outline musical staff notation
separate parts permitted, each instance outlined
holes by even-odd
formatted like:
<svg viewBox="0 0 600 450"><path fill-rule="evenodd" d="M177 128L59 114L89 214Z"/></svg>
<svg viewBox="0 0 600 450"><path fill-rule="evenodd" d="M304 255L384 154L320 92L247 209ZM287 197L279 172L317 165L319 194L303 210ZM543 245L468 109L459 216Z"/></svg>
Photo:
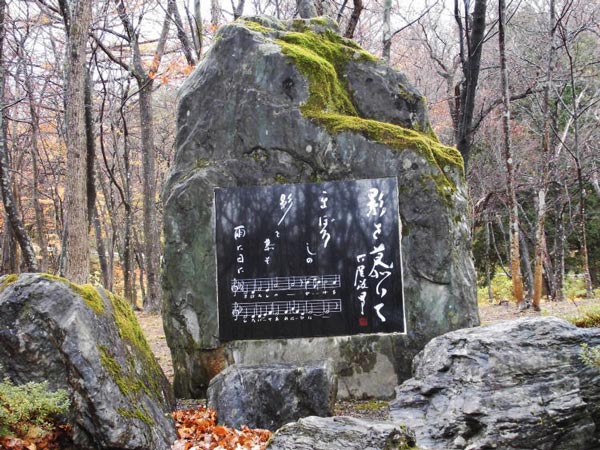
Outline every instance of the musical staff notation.
<svg viewBox="0 0 600 450"><path fill-rule="evenodd" d="M236 322L239 318L246 319L263 319L271 317L286 316L305 316L328 317L330 314L342 312L342 306L341 299L314 299L310 300L303 300L241 303L235 302L232 306L232 316Z"/></svg>
<svg viewBox="0 0 600 450"><path fill-rule="evenodd" d="M340 274L334 275L298 276L244 279L233 279L231 283L231 292L235 295L236 293L253 294L259 292L275 292L301 290L309 291L312 290L323 290L340 288Z"/></svg>

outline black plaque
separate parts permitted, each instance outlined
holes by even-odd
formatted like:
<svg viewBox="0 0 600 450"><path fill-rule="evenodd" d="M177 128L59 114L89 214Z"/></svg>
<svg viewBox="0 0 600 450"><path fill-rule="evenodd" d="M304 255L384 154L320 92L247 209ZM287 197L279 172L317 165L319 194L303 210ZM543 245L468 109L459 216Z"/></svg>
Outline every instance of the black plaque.
<svg viewBox="0 0 600 450"><path fill-rule="evenodd" d="M344 335L384 332L405 332L397 179L393 178L301 184L282 184L259 187L217 188L215 194L218 303L219 311L219 336L222 341L246 339L283 338Z"/></svg>

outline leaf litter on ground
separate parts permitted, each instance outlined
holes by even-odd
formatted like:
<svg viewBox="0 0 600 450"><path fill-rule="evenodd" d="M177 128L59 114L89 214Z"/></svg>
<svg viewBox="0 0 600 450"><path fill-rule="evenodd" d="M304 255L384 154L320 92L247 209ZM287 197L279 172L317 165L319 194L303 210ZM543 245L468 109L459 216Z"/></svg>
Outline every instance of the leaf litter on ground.
<svg viewBox="0 0 600 450"><path fill-rule="evenodd" d="M179 410L173 413L177 431L178 439L172 446L172 450L264 450L272 434L270 431L262 429L251 429L246 426L242 426L241 431L217 424L217 415L216 411L203 405L193 409Z"/></svg>

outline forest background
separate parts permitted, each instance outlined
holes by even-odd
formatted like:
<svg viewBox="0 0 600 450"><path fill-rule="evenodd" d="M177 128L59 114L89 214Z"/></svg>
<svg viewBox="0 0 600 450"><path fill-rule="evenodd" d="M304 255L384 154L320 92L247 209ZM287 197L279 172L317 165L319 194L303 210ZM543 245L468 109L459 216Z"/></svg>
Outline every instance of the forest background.
<svg viewBox="0 0 600 450"><path fill-rule="evenodd" d="M0 0L0 177L4 207L1 223L1 274L38 270L60 274L80 283L99 283L150 311L161 309L160 272L162 205L159 191L175 153L177 89L210 47L219 26L243 15L265 14L288 20L307 8L301 0L169 0ZM318 0L308 5L311 12L335 17L343 34L403 72L428 100L430 121L443 144L456 145L463 155L470 196L470 217L481 296L490 301L508 299L538 308L542 296L561 301L567 294L592 297L600 281L600 3L596 0L414 0Z"/></svg>

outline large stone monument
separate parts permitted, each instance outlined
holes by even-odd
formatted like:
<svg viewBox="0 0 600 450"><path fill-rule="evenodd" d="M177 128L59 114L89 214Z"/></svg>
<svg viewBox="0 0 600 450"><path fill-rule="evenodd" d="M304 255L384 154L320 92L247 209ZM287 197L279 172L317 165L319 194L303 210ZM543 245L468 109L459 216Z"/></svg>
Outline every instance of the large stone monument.
<svg viewBox="0 0 600 450"><path fill-rule="evenodd" d="M232 363L254 364L331 359L339 379L339 397L392 397L395 385L411 376L411 359L432 338L451 330L479 324L475 295L475 275L471 257L463 160L455 149L440 145L427 120L425 99L408 83L405 77L339 34L333 21L321 18L284 22L262 18L244 18L221 28L207 56L183 85L179 97L177 154L164 190L165 209L164 324L174 363L176 396L193 397L203 396L211 378ZM281 278L271 265L268 284L256 278L222 280L222 256L217 260L215 231L224 228L220 217L215 217L215 188L280 185L292 188L298 183L394 178L398 214L401 225L401 260L388 275L381 270L378 274L401 285L401 291L377 287L380 297L402 295L403 320L392 332L375 332L385 328L369 328L370 333L328 336L325 318L336 308L358 307L334 288L339 284L360 283L375 273L351 268L352 279L344 279L347 267L302 282L327 284L328 303L313 303L310 289L301 303L277 302L271 297L254 298L255 290L281 288L279 281L284 278L288 290L299 280L290 276L292 260L280 260L277 269L287 276ZM302 308L318 308L322 325L314 335L283 333L281 338L252 339L252 328L247 328L242 341L219 329L218 284L220 304L225 290L232 297L231 312L236 320L249 313L253 303L261 300L265 309L258 309L259 320L300 319ZM237 273L257 269L239 244ZM349 207L335 218L338 224L359 214ZM290 198L283 192L278 225L283 224L286 203ZM371 311L374 320L385 321L383 310ZM385 266L387 255L366 256ZM317 250L307 241L307 262ZM265 252L275 249L270 239L264 239ZM358 325L366 325L368 320L358 316ZM243 326L242 320L229 323L233 327ZM217 213L222 202L217 194ZM334 216L326 217L333 228ZM221 308L221 321L228 310ZM253 291L244 291L252 281ZM313 245L327 245L317 239ZM248 206L240 199L239 208Z"/></svg>

